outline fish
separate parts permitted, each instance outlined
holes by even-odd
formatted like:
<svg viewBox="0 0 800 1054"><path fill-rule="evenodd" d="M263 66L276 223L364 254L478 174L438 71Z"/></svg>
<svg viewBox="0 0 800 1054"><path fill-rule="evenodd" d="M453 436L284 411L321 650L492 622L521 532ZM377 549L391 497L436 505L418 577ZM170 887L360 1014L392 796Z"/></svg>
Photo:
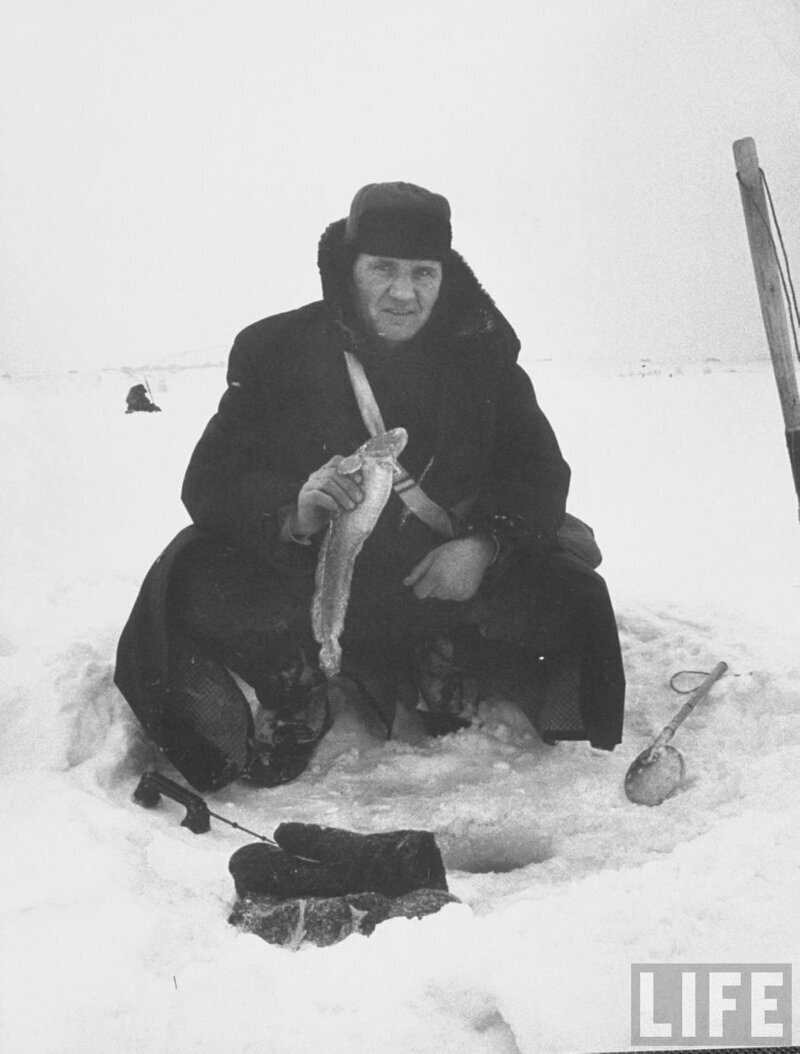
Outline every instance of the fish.
<svg viewBox="0 0 800 1054"><path fill-rule="evenodd" d="M342 654L339 639L343 630L356 560L364 544L374 528L391 494L395 475L401 471L397 459L409 440L405 428L398 427L372 437L354 453L340 462L336 470L343 475L361 475L360 484L364 498L353 510L340 510L332 518L320 548L316 570L315 587L312 602L312 627L315 639L320 645L319 664L326 677L333 677L340 672Z"/></svg>

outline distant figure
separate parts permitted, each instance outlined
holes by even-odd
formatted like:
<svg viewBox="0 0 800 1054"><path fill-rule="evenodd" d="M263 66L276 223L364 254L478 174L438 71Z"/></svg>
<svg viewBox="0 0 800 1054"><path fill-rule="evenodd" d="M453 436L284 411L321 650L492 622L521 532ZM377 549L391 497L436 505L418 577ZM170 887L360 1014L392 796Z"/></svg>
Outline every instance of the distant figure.
<svg viewBox="0 0 800 1054"><path fill-rule="evenodd" d="M143 384L137 384L132 387L128 393L126 399L127 408L125 413L144 412L160 412L161 408L151 401Z"/></svg>

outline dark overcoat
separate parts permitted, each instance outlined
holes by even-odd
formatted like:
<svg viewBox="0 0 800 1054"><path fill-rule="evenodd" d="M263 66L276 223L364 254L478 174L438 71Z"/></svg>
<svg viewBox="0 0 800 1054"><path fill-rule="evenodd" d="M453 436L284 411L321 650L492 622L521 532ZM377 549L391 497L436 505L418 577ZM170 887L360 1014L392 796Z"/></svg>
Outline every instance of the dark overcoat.
<svg viewBox="0 0 800 1054"><path fill-rule="evenodd" d="M585 738L610 750L621 738L624 680L614 616L603 579L560 545L570 473L529 379L518 363L517 335L456 252L444 264L442 292L428 326L397 355L375 354L352 314L348 283L352 262L343 243L344 220L336 222L323 235L318 252L324 299L251 325L237 336L229 360L226 393L197 445L186 474L182 496L196 527L180 533L150 571L119 644L116 681L146 729L196 787L221 786L244 768L253 730L243 698L228 717L200 734L184 702L186 670L208 669L209 658L182 632L170 598L175 569L192 543L202 536L244 553L276 576L276 581L295 583L304 603L310 599L317 548L287 544L280 539L280 520L310 474L336 454L349 455L368 437L347 374L343 351L352 351L361 359L388 428L403 425L410 436L401 461L432 499L452 513L459 533L490 530L500 537L502 554L477 598L482 635L542 651L569 650L576 656L576 708L581 718L563 737ZM443 540L392 497L356 564L348 622L381 627L380 611L404 611L411 625L417 616L414 602L402 580L421 558ZM239 692L228 674L223 670L209 672L218 692ZM557 609L561 637L548 625L549 611Z"/></svg>

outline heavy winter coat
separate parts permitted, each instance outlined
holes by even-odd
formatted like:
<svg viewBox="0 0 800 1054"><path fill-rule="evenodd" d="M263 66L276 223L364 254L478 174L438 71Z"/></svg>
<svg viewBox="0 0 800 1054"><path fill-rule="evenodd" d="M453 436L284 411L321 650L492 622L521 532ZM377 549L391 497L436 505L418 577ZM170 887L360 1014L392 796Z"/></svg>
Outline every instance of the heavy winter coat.
<svg viewBox="0 0 800 1054"><path fill-rule="evenodd" d="M573 609L580 654L579 689L583 731L571 734L610 749L620 740L624 683L614 618L603 580L584 563L559 551L558 532L563 523L570 474L549 423L539 407L530 380L518 364L519 343L514 332L461 257L454 253L445 261L442 290L431 319L419 335L395 353L378 352L366 340L354 316L349 286L353 263L343 242L344 220L327 229L318 247L323 300L252 324L237 337L230 355L226 392L192 455L181 496L201 534L248 553L280 577L311 587L317 548L281 542L280 521L309 475L336 454L348 455L367 438L347 373L343 351L352 351L361 359L388 428L403 424L411 437L401 461L434 501L451 511L459 532L494 530L503 537L503 558L487 575L485 636L539 647L548 612L540 608L534 628L528 613L519 621L534 580L548 587L539 593ZM192 647L175 628L170 603L172 566L199 535L194 528L178 537L149 574L119 645L116 681L144 725L186 777L200 789L223 785L244 767L246 748L232 742L251 735L249 711L243 714L232 739L198 752L197 731L175 717L181 688L175 670L195 672L208 658L188 654ZM394 494L357 562L351 603L385 603L390 611L410 595L401 580L442 539L409 512ZM223 670L213 676L228 690Z"/></svg>
<svg viewBox="0 0 800 1054"><path fill-rule="evenodd" d="M280 510L293 503L306 478L335 454L349 455L369 437L356 405L342 351L353 350L362 359L388 429L403 424L411 437L401 461L434 501L450 510L470 502L462 528L506 524L516 541L546 552L563 520L570 474L550 426L537 403L530 381L516 361L520 345L514 332L457 253L446 261L442 292L431 319L422 334L393 354L374 354L350 316L342 220L326 231L318 252L325 299L300 309L268 318L247 328L237 337L230 356L227 391L193 454L184 482L183 499L196 524L279 565L299 556L278 541ZM405 572L441 539L405 513L396 496L369 543L362 571L371 563L369 552L388 546L397 559L396 531L404 532Z"/></svg>

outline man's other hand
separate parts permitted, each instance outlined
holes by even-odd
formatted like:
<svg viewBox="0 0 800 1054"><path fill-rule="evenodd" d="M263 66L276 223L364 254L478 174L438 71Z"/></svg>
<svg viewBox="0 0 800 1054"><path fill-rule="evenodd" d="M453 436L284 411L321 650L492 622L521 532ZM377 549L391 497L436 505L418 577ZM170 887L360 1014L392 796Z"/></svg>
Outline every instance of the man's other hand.
<svg viewBox="0 0 800 1054"><path fill-rule="evenodd" d="M467 601L476 594L495 555L496 547L492 538L481 536L472 536L445 543L433 550L424 557L404 580L404 584L413 588L415 595L421 599L434 599L452 601Z"/></svg>

